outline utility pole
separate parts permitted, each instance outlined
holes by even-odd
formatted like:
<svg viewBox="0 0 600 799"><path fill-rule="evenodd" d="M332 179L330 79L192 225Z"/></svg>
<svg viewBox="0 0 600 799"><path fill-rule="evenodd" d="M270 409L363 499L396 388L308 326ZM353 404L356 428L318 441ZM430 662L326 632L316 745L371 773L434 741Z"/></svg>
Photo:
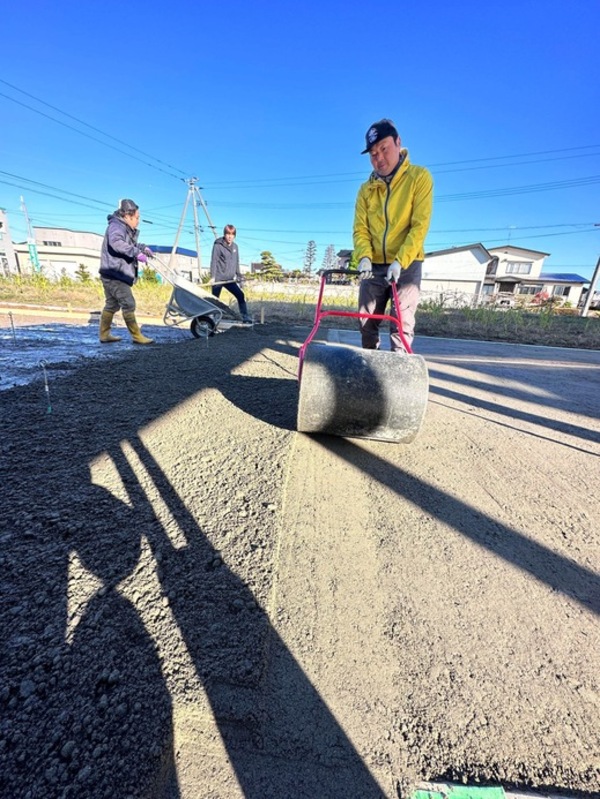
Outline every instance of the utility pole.
<svg viewBox="0 0 600 799"><path fill-rule="evenodd" d="M599 257L593 274L587 294L585 302L580 315L582 317L587 317L590 305L592 301L594 295L596 283L600 272L600 257Z"/></svg>
<svg viewBox="0 0 600 799"><path fill-rule="evenodd" d="M25 217L27 229L27 238L30 261L35 272L41 272L41 268L38 256L36 244L26 206L25 201L23 196L20 197L21 207Z"/></svg>
<svg viewBox="0 0 600 799"><path fill-rule="evenodd" d="M200 243L199 234L200 228L198 220L197 206L200 205L205 213L209 226L213 232L215 239L217 238L216 228L212 222L205 203L200 193L200 188L197 186L198 178L194 177L184 180L188 187L186 198L179 224L174 244L169 259L169 268L173 270L175 257L179 239L186 215L189 202L192 201L194 221L194 229L196 245L198 270L199 277L201 274L201 266Z"/></svg>
<svg viewBox="0 0 600 799"><path fill-rule="evenodd" d="M596 265L589 287L585 302L580 315L582 317L587 317L590 305L594 296L596 283L600 272L600 256L597 261ZM595 223L595 227L600 227L600 223Z"/></svg>

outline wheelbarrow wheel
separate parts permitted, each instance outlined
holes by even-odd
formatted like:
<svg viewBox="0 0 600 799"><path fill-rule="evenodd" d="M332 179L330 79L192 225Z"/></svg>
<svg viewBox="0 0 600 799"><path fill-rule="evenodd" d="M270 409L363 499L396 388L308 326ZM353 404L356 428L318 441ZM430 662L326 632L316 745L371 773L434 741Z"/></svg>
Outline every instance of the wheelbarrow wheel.
<svg viewBox="0 0 600 799"><path fill-rule="evenodd" d="M196 338L207 338L211 336L214 336L216 328L216 324L211 316L205 315L207 316L199 316L194 318L191 323L191 329L192 335Z"/></svg>

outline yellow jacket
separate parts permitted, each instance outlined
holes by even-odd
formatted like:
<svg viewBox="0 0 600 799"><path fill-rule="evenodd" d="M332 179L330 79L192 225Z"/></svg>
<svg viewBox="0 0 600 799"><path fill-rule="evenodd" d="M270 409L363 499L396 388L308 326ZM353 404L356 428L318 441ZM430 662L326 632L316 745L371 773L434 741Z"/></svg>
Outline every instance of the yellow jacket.
<svg viewBox="0 0 600 799"><path fill-rule="evenodd" d="M404 160L389 184L373 173L367 181L361 185L357 196L353 229L354 251L357 260L367 256L373 263L388 264L397 259L403 269L407 269L414 260L424 260L424 244L431 218L433 194L433 180L429 171L423 167L410 164L407 150L403 149Z"/></svg>

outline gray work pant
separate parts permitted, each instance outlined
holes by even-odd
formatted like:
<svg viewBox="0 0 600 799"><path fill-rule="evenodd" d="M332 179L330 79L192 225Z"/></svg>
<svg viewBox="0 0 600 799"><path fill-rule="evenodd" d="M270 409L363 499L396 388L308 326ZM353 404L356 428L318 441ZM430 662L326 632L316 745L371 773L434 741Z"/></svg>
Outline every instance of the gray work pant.
<svg viewBox="0 0 600 799"><path fill-rule="evenodd" d="M103 286L105 297L105 303L104 310L113 313L117 312L120 308L123 313L134 312L136 308L136 304L131 287L122 281L101 277L101 281Z"/></svg>
<svg viewBox="0 0 600 799"><path fill-rule="evenodd" d="M391 300L392 290L385 278L386 268L382 275L374 272L372 277L363 279L359 287L359 312L371 314L385 314L387 305ZM420 296L420 288L418 284L413 282L403 282L403 274L397 284L398 295L402 325L402 331L410 347L414 338L415 316ZM378 349L380 344L379 331L381 320L369 319L360 319L362 347L366 349ZM405 348L400 337L397 324L390 323L390 342L392 351L405 352ZM393 302L391 311L390 315L394 316Z"/></svg>

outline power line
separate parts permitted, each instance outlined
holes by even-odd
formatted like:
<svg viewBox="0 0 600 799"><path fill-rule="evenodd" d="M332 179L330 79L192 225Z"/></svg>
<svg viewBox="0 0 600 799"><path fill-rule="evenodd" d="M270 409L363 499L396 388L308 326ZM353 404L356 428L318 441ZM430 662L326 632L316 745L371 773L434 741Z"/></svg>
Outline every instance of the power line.
<svg viewBox="0 0 600 799"><path fill-rule="evenodd" d="M538 155L551 155L555 153L563 153L555 158L545 158L532 161L522 161L509 165L513 166L562 160L567 160L575 158L600 156L600 152L584 153L577 155L565 155L563 154L580 150L598 149L600 145L587 145L575 147L529 153L453 161L428 164L428 168L438 174L501 167L507 164L496 164L482 165L485 161L504 161L516 158L527 158ZM215 184L207 184L207 188L214 190L220 188L264 188L283 187L287 185L320 185L334 183L354 182L358 179L365 180L365 170L358 172L333 173L318 175L290 176L279 178L262 178L240 181L227 181ZM457 166L462 164L480 164L479 166L467 167L460 169L437 170L438 167ZM287 183L283 181L312 181L304 183ZM324 180L329 178L343 178L340 180Z"/></svg>
<svg viewBox="0 0 600 799"><path fill-rule="evenodd" d="M592 229L587 230L564 231L529 235L519 235L519 240L554 237L558 236L579 235L598 232ZM351 229L344 231L323 231L311 234L311 239L323 241L334 236L345 236L347 240L351 238ZM428 247L462 246L465 240L459 239L460 243L456 244L456 238L449 242L430 242L430 237L454 231L433 230L428 233ZM269 236L269 244L278 244L292 246L306 246L306 240L283 240L273 239ZM239 243L248 242L264 242L264 237L259 238L246 235L246 231L256 232L250 229L243 229L243 235L238 234ZM484 229L483 231L508 233L510 225L499 228ZM544 229L544 225L538 228L534 226L530 228L518 228L517 230ZM455 231L461 233L470 232L478 232L478 228L471 230ZM482 243L489 240L489 236L481 238ZM264 231L267 235L271 231Z"/></svg>
<svg viewBox="0 0 600 799"><path fill-rule="evenodd" d="M58 196L54 194L29 187L26 187L26 191L59 200L60 201L65 202L83 207L90 208L99 211L96 207L85 203ZM24 188L22 184L10 182L4 180L0 180L0 184L6 185L23 190Z"/></svg>
<svg viewBox="0 0 600 799"><path fill-rule="evenodd" d="M497 189L481 190L474 192L470 192L442 195L436 198L436 202L446 202L504 196L527 193L549 191L559 189L576 187L595 184L600 182L600 175L596 175L572 180L560 181L538 184L533 184Z"/></svg>
<svg viewBox="0 0 600 799"><path fill-rule="evenodd" d="M50 189L54 191L58 191L67 195L96 203L105 206L112 206L104 201L78 194L65 190L46 184L11 173L0 170L0 175L4 175L11 178L24 181L31 184L39 186L46 189Z"/></svg>
<svg viewBox="0 0 600 799"><path fill-rule="evenodd" d="M0 96L5 98L42 116L62 126L74 131L83 136L99 143L104 146L116 151L143 164L170 176L178 180L183 180L180 177L159 167L145 161L130 153L128 153L117 147L101 140L82 131L77 128L51 116L20 101L1 92L0 91ZM104 135L109 135L103 133L100 131ZM148 157L152 158L154 157L150 156Z"/></svg>
<svg viewBox="0 0 600 799"><path fill-rule="evenodd" d="M474 163L484 161L504 160L514 158L520 158L538 155L544 155L553 154L559 152L570 152L583 149L595 149L600 147L600 143L593 145L586 145L567 148L562 148L558 149L508 155L495 156L473 159L463 160L448 162L443 162L431 165L432 167L439 166L445 166Z"/></svg>
<svg viewBox="0 0 600 799"><path fill-rule="evenodd" d="M600 182L600 174L576 179L537 184L532 184L494 189L479 190L471 192L441 195L436 196L435 202L451 202L474 199L483 199L489 197L509 196L517 194L546 191L590 185ZM216 207L252 208L270 210L343 210L353 208L354 202L295 203L265 203L212 201L212 205Z"/></svg>
<svg viewBox="0 0 600 799"><path fill-rule="evenodd" d="M539 225L519 226L505 225L497 227L485 228L478 227L472 228L430 230L430 234L448 233L493 232L506 231L509 227L514 230L532 230L562 227L586 227L593 226L595 222L580 222L576 223L559 223L548 225ZM348 230L334 230L330 229L326 230L302 229L264 229L243 227L244 232L262 233L291 234L305 234L310 236L342 235L347 234Z"/></svg>

